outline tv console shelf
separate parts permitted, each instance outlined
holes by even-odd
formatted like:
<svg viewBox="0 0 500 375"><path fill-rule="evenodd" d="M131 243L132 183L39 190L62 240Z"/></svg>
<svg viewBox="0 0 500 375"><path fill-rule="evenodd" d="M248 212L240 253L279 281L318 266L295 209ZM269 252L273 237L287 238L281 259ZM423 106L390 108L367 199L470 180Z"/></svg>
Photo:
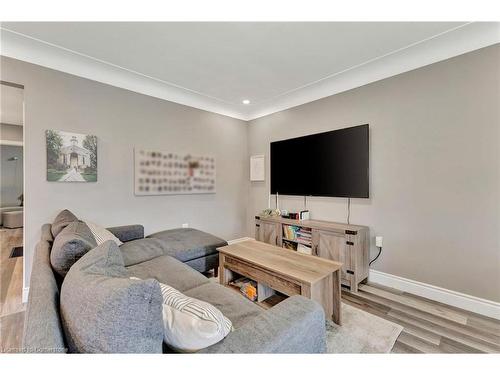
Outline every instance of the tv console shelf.
<svg viewBox="0 0 500 375"><path fill-rule="evenodd" d="M255 216L255 236L256 240L281 247L287 242L298 242L293 239L287 239L284 231L286 226L293 226L311 232L311 254L343 263L341 274L341 280L342 284L350 287L351 291L357 292L358 284L368 279L369 263L369 228L365 226L354 225L316 220L294 220L274 216L268 217Z"/></svg>

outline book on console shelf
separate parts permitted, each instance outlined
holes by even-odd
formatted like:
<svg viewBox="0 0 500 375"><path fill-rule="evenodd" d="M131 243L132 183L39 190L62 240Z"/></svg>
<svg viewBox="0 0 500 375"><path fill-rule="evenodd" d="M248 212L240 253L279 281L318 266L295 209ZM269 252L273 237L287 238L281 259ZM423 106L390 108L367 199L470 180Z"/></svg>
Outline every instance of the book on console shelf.
<svg viewBox="0 0 500 375"><path fill-rule="evenodd" d="M297 235L302 237L311 238L312 238L312 234L311 231L309 231L299 230L298 232L297 230Z"/></svg>
<svg viewBox="0 0 500 375"><path fill-rule="evenodd" d="M300 243L298 243L297 246L297 252L305 254L312 255L312 248L308 246L306 246Z"/></svg>
<svg viewBox="0 0 500 375"><path fill-rule="evenodd" d="M301 228L296 226L290 225L283 225L283 234L285 239L291 240L295 240L297 237L297 233L300 229Z"/></svg>
<svg viewBox="0 0 500 375"><path fill-rule="evenodd" d="M311 247L312 245L312 241L309 239L297 238L296 241L301 244Z"/></svg>

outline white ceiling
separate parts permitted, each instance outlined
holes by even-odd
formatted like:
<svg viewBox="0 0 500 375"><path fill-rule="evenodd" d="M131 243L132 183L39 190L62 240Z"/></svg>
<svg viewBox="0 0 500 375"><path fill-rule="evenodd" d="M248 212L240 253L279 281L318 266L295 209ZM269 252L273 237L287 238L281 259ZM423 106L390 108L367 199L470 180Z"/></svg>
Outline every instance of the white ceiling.
<svg viewBox="0 0 500 375"><path fill-rule="evenodd" d="M0 123L5 124L23 126L23 109L24 91L22 88L9 86L10 85L0 84Z"/></svg>
<svg viewBox="0 0 500 375"><path fill-rule="evenodd" d="M247 120L258 117L355 87L493 43L499 39L498 24L430 22L392 23L386 22L364 23L129 23L2 23L2 54L36 63L150 95ZM250 99L251 105L242 104L243 99Z"/></svg>

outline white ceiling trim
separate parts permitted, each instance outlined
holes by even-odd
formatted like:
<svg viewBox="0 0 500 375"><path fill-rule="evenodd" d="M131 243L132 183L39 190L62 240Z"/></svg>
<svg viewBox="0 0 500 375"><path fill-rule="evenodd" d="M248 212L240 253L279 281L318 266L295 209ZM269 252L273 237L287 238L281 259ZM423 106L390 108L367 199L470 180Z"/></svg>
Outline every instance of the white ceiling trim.
<svg viewBox="0 0 500 375"><path fill-rule="evenodd" d="M325 78L305 86L280 95L268 101L252 104L243 112L234 105L219 99L136 72L33 38L8 30L2 29L0 54L7 56L136 92L208 111L248 121L358 87L481 48L500 42L500 23L470 23L463 26L409 46L389 54Z"/></svg>
<svg viewBox="0 0 500 375"><path fill-rule="evenodd" d="M495 44L500 42L500 23L470 23L465 25L392 53L344 71L310 85L274 98L268 103L259 103L259 107L254 110L248 117L254 119L307 103L355 88L450 58L485 47Z"/></svg>
<svg viewBox="0 0 500 375"><path fill-rule="evenodd" d="M231 117L243 119L241 114L233 109L230 104L223 101L174 84L97 59L56 45L9 30L1 27L1 47L0 51L2 55L39 65L114 86L166 100Z"/></svg>

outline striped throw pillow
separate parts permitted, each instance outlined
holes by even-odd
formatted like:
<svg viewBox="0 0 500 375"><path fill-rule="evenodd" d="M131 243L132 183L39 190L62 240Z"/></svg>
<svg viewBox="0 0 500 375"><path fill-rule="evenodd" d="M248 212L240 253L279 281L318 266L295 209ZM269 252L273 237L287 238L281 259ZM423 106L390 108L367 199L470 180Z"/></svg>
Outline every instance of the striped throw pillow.
<svg viewBox="0 0 500 375"><path fill-rule="evenodd" d="M109 240L113 241L119 246L123 244L121 241L108 230L107 229L96 224L85 220L85 224L88 226L98 245L100 245L105 242Z"/></svg>
<svg viewBox="0 0 500 375"><path fill-rule="evenodd" d="M195 352L212 345L218 342L228 335L232 328L232 323L228 318L223 315L221 311L209 303L193 298L187 296L168 285L160 283L161 291L163 299L163 309L164 341L169 347L178 352Z"/></svg>

